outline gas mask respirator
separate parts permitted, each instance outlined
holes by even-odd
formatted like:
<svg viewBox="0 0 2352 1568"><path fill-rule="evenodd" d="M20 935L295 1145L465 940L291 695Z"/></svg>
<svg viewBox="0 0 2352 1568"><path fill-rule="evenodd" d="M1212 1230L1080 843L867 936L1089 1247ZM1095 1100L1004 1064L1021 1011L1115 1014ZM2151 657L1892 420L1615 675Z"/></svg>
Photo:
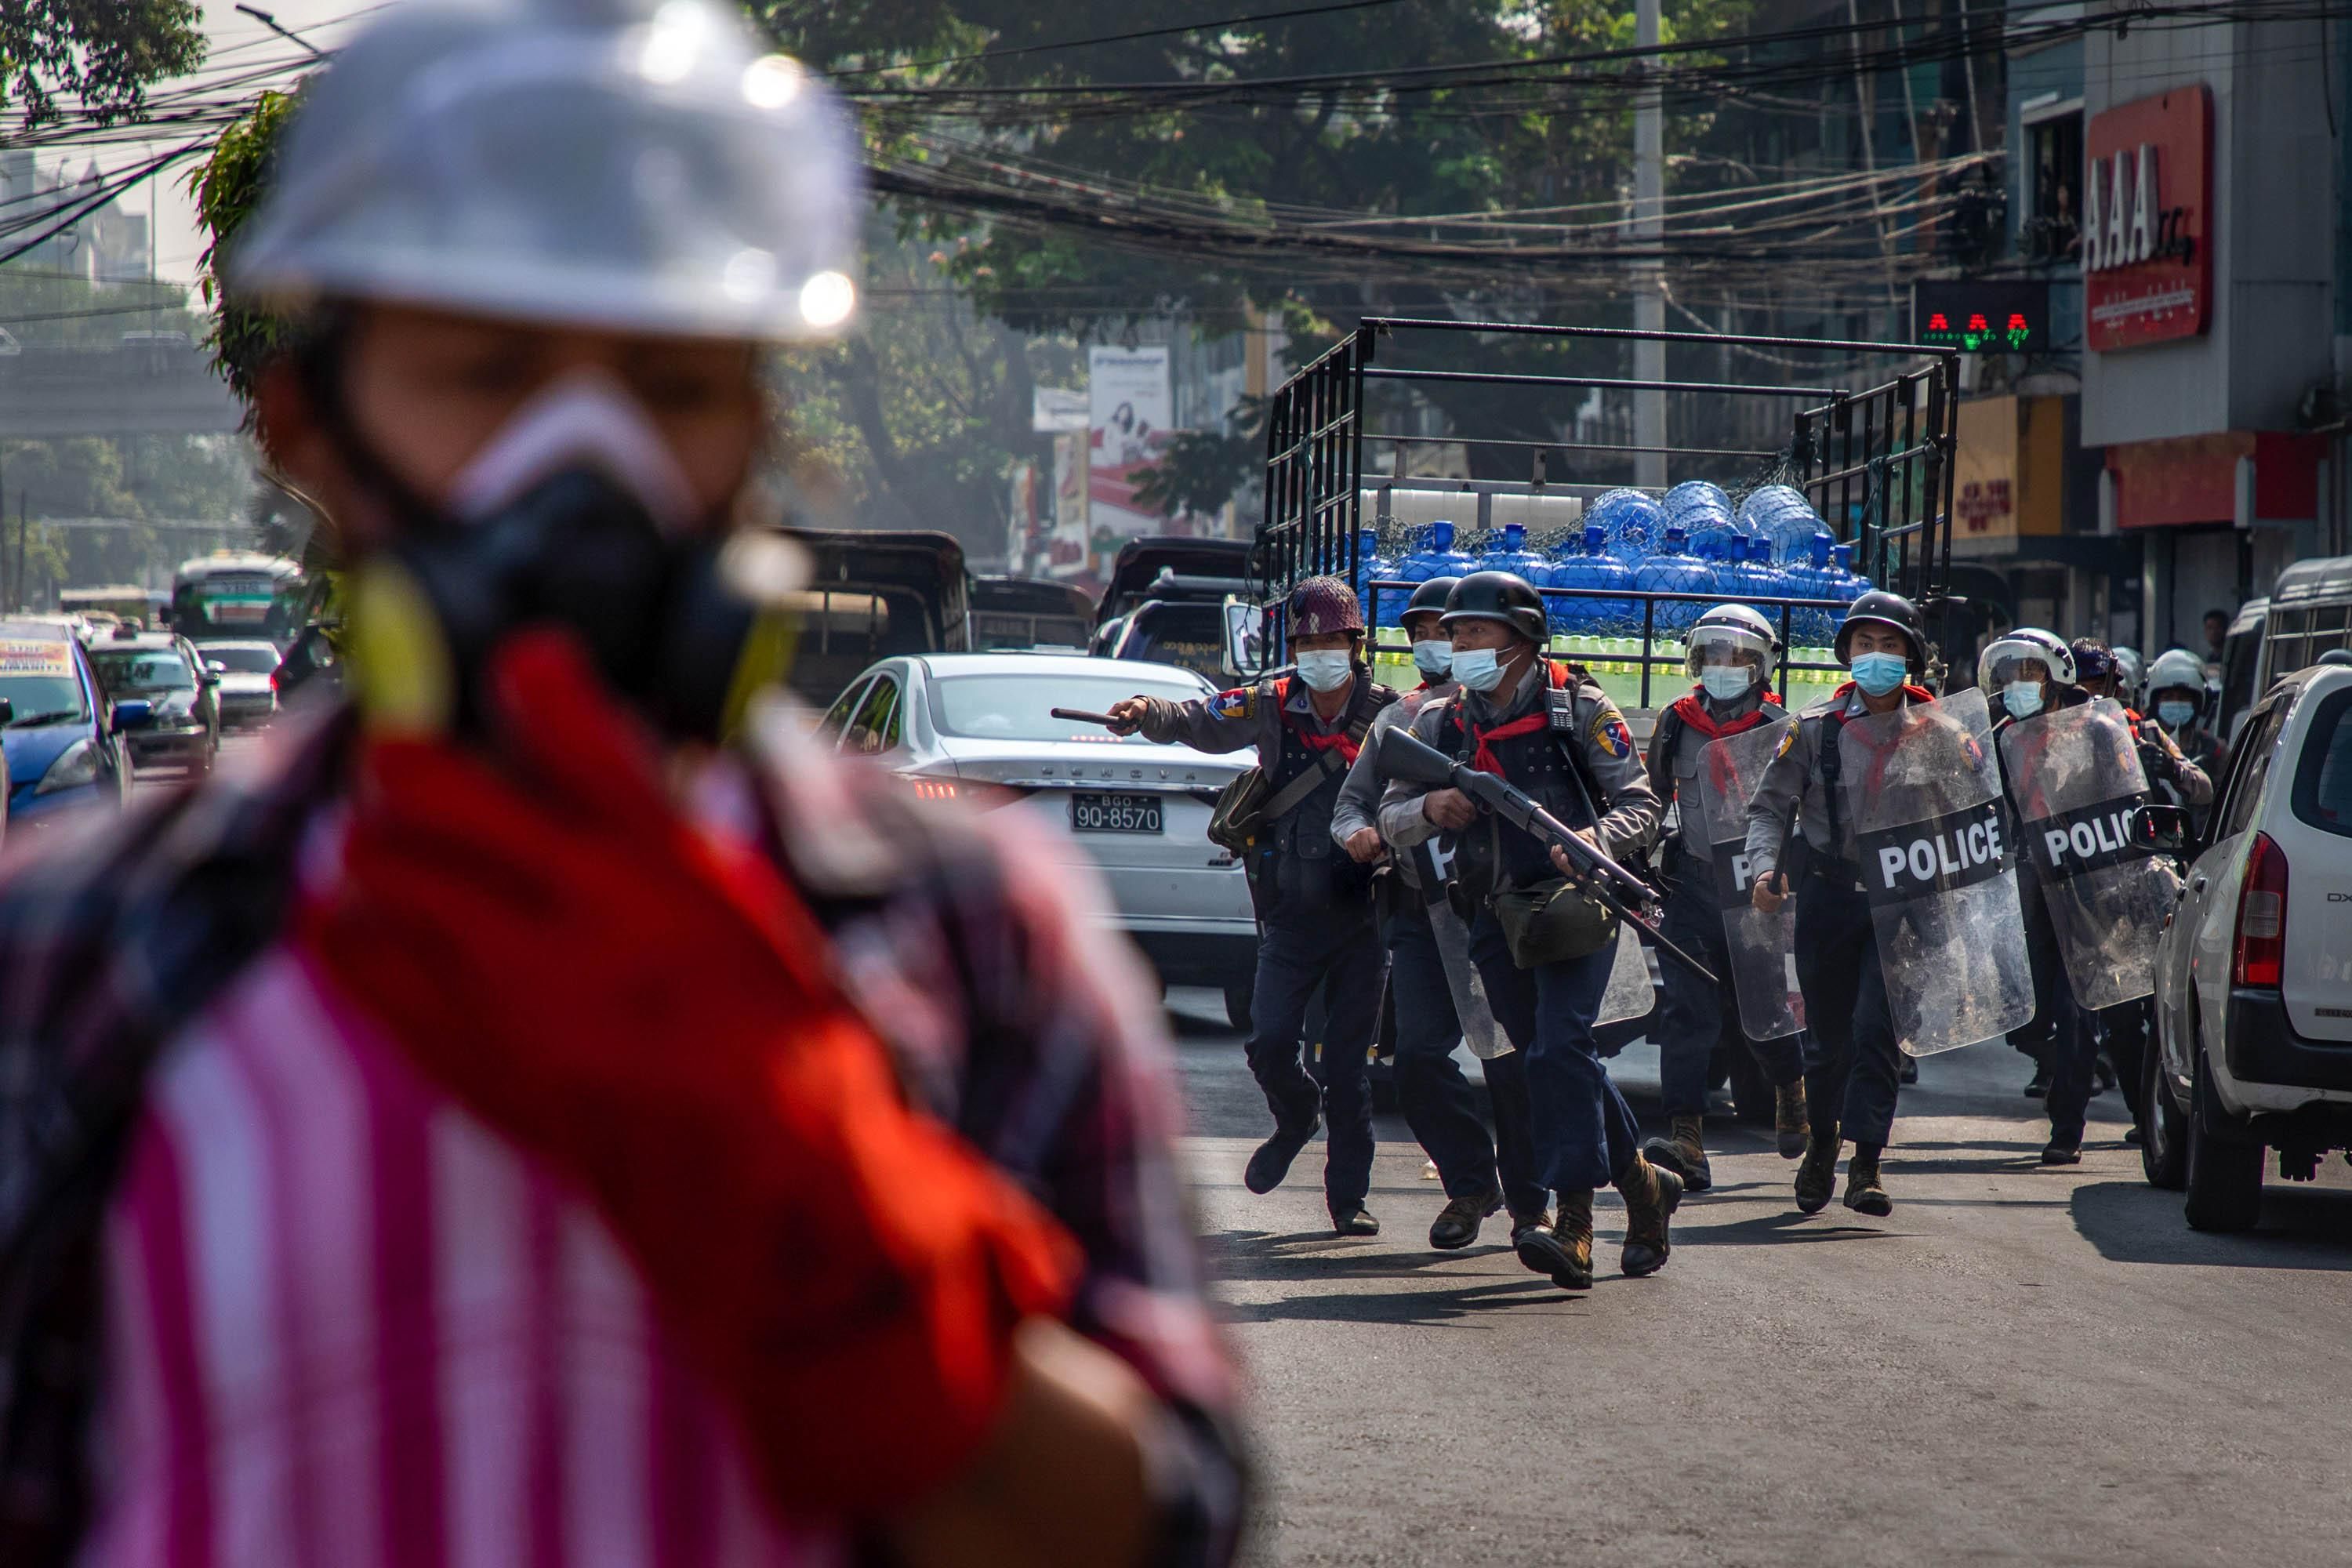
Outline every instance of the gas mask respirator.
<svg viewBox="0 0 2352 1568"><path fill-rule="evenodd" d="M481 680L493 652L516 630L555 626L577 637L601 677L667 741L716 742L738 725L748 695L784 673L792 635L777 606L800 578L801 552L779 533L731 532L695 511L689 485L633 399L601 377L560 382L518 413L454 482L446 510L423 506L382 471L373 476L401 518L396 538L354 570L350 593L351 670L362 710L383 726L481 738L487 721Z"/></svg>

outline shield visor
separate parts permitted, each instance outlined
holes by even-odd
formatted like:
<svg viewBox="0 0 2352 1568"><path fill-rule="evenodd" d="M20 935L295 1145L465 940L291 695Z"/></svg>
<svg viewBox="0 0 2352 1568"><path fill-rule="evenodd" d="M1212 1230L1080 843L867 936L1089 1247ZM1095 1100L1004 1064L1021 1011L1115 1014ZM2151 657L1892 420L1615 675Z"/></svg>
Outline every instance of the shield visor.
<svg viewBox="0 0 2352 1568"><path fill-rule="evenodd" d="M2013 680L2025 679L2056 681L2057 672L2052 666L2052 651L2028 640L2004 639L1988 646L1979 658L1979 689L1995 692Z"/></svg>
<svg viewBox="0 0 2352 1568"><path fill-rule="evenodd" d="M1857 866L1871 910L1894 1034L1904 1051L1920 1057L1991 1038L2025 1024L2033 1013L2032 981L2025 944L2017 939L2023 919L2002 821L1999 777L1982 690L1972 689L1944 700L1849 720L1840 731L1842 788L1857 838Z"/></svg>
<svg viewBox="0 0 2352 1568"><path fill-rule="evenodd" d="M2168 864L2130 848L2126 828L2130 809L2149 793L2131 721L2116 700L2100 699L2005 726L1999 738L2000 755L2019 820L2020 850L2048 910L2067 981L2079 1005L2095 1011L2153 994L2155 949L2167 915L2175 908L2178 884Z"/></svg>
<svg viewBox="0 0 2352 1568"><path fill-rule="evenodd" d="M1803 1005L1794 970L1794 902L1788 900L1769 916L1752 907L1752 879L1746 847L1747 808L1759 780L1795 721L1790 719L1717 740L1701 750L1699 763L1700 809L1724 927L1729 973L1738 1005L1742 1031L1752 1040L1766 1041L1795 1034L1804 1026ZM1801 847L1802 837L1790 833L1780 851L1784 861ZM1792 886L1797 867L1789 867Z"/></svg>
<svg viewBox="0 0 2352 1568"><path fill-rule="evenodd" d="M1770 680L1770 639L1733 626L1717 624L1695 627L1689 637L1685 663L1685 674L1696 682L1702 669L1710 665L1743 665L1755 670L1758 684Z"/></svg>

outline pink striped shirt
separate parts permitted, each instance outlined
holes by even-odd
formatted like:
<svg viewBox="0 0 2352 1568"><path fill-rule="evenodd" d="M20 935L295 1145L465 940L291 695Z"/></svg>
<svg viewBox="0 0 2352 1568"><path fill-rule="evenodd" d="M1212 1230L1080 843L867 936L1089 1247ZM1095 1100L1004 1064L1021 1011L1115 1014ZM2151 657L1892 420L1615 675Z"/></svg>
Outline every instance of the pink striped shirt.
<svg viewBox="0 0 2352 1568"><path fill-rule="evenodd" d="M782 1527L757 1493L731 1422L667 1343L632 1268L598 1215L411 1070L393 1047L282 949L254 963L169 1049L156 1070L106 1223L107 1348L99 1422L97 1524L81 1560L88 1568L563 1568L838 1563L847 1555L837 1539Z"/></svg>

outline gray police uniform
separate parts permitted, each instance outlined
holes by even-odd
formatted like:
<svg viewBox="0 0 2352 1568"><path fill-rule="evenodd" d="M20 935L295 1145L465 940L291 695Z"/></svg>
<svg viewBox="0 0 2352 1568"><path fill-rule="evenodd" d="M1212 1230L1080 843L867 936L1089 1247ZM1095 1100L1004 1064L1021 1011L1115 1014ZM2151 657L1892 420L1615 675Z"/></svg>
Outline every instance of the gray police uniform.
<svg viewBox="0 0 2352 1568"><path fill-rule="evenodd" d="M1500 1193L1515 1220L1541 1216L1546 1205L1546 1191L1536 1177L1523 1052L1515 1051L1480 1062L1496 1124L1492 1138L1479 1114L1474 1092L1452 1054L1465 1031L1431 921L1431 906L1448 898L1450 855L1433 856L1440 841L1432 838L1410 849L1392 853L1384 923L1396 1023L1395 1085L1401 1111L1436 1167L1449 1199ZM1377 765L1380 739L1398 724L1409 724L1426 705L1450 698L1459 689L1451 680L1416 689L1380 714L1370 738L1342 784L1331 832L1340 845L1363 827L1378 828L1381 789Z"/></svg>
<svg viewBox="0 0 2352 1568"><path fill-rule="evenodd" d="M1746 849L1754 876L1760 880L1779 870L1792 811L1806 848L1801 874L1794 879L1796 963L1805 1006L1804 1058L1808 1103L1819 1129L1833 1115L1841 1136L1860 1144L1883 1146L1890 1135L1901 1071L1900 1052L1893 1029L1873 918L1856 869L1857 842L1853 822L1840 795L1839 762L1838 747L1844 723L1868 711L1858 689L1850 686L1801 711L1749 802Z"/></svg>
<svg viewBox="0 0 2352 1568"><path fill-rule="evenodd" d="M1373 915L1370 868L1357 865L1338 849L1330 833L1343 773L1331 771L1326 782L1267 827L1255 848L1250 870L1260 915L1260 942L1246 1056L1279 1129L1295 1132L1311 1126L1319 1107L1328 1129L1325 1184L1328 1203L1336 1218L1361 1207L1368 1194L1373 1147L1367 1067L1385 982L1386 956ZM1355 750L1349 729L1370 726L1396 696L1360 668L1338 720L1318 717L1305 682L1288 676L1181 703L1149 698L1139 728L1149 739L1219 753L1255 748L1274 795L1331 755L1345 758ZM1325 999L1321 1089L1301 1063L1301 1038L1309 1004L1319 988Z"/></svg>
<svg viewBox="0 0 2352 1568"><path fill-rule="evenodd" d="M1686 974L1669 977L1661 995L1654 1034L1661 1051L1662 1110L1669 1117L1704 1115L1715 1048L1749 1051L1776 1087L1794 1084L1804 1074L1801 1050L1796 1035L1768 1042L1748 1042L1743 1032L1727 950L1720 900L1700 795L1700 753L1720 735L1779 721L1786 714L1758 688L1733 704L1720 704L1699 690L1662 710L1649 752L1648 775L1660 801L1677 803L1679 824L1665 850L1666 900L1660 928L1664 936L1707 965L1721 978L1713 988Z"/></svg>
<svg viewBox="0 0 2352 1568"><path fill-rule="evenodd" d="M1521 969L1514 963L1488 899L1496 888L1531 886L1557 876L1542 844L1489 816L1461 835L1456 873L1476 909L1471 945L1497 1021L1526 1059L1538 1182L1551 1191L1583 1191L1612 1184L1632 1166L1640 1151L1635 1119L1602 1066L1591 1032L1613 961L1613 945L1577 959ZM1553 665L1538 658L1512 689L1491 697L1469 691L1424 706L1411 722L1414 735L1442 751L1499 773L1572 827L1596 829L1604 848L1620 860L1645 849L1656 835L1662 810L1622 715L1600 686L1578 675L1553 688ZM1399 781L1382 797L1381 826L1392 847L1408 850L1437 834L1420 806L1427 789Z"/></svg>

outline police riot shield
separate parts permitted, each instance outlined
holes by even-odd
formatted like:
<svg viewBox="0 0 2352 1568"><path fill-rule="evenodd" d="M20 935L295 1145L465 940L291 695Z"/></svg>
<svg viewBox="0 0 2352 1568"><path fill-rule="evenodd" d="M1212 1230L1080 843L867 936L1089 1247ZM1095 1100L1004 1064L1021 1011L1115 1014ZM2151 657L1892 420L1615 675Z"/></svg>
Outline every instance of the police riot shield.
<svg viewBox="0 0 2352 1568"><path fill-rule="evenodd" d="M1982 692L1971 689L1946 700L1847 720L1838 733L1841 795L1857 841L1857 870L1870 905L1893 1029L1903 1050L1918 1057L1989 1039L2026 1024L2033 1013L2033 989L2017 888L2004 836L1998 772Z"/></svg>
<svg viewBox="0 0 2352 1568"><path fill-rule="evenodd" d="M1648 954L1644 952L1633 926L1621 921L1616 940L1613 966L1595 1021L1596 1026L1643 1016L1653 1009L1656 999Z"/></svg>
<svg viewBox="0 0 2352 1568"><path fill-rule="evenodd" d="M1515 1047L1496 1023L1470 950L1468 928L1447 896L1454 876L1456 840L1450 833L1433 837L1407 853L1418 887L1413 891L1423 902L1465 1043L1479 1060L1492 1059L1510 1053Z"/></svg>
<svg viewBox="0 0 2352 1568"><path fill-rule="evenodd" d="M2177 883L2169 865L2130 848L2126 828L2130 811L2149 791L2130 719L2114 700L2101 699L2010 724L1999 735L2000 755L2019 817L2020 850L2041 890L2070 986L2079 1005L2094 1011L2150 994L2154 988L2154 954L2166 915L2176 906Z"/></svg>
<svg viewBox="0 0 2352 1568"><path fill-rule="evenodd" d="M1728 970L1738 1001L1742 1030L1751 1040L1767 1041L1796 1034L1804 1025L1802 996L1794 975L1794 900L1784 901L1778 911L1768 915L1752 907L1752 879L1746 850L1747 809L1760 777L1795 722L1793 719L1755 728L1709 742L1699 754L1699 820L1710 849L1715 892L1722 913ZM1784 864L1802 854L1802 837L1792 833L1780 853ZM1800 868L1788 863L1791 887Z"/></svg>

